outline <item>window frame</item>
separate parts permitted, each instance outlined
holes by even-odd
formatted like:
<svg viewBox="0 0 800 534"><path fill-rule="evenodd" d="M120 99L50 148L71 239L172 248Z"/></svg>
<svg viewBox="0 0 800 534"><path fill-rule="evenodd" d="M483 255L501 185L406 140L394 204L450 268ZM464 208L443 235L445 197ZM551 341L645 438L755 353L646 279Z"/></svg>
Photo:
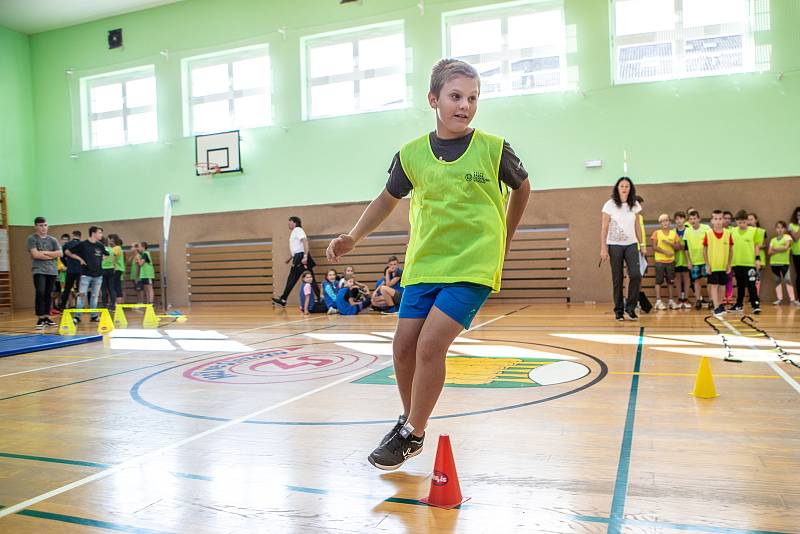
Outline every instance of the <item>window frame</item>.
<svg viewBox="0 0 800 534"><path fill-rule="evenodd" d="M301 83L301 115L303 121L316 120L337 117L380 112L409 108L412 104L409 90L408 77L411 71L408 59L408 49L405 31L405 21L401 19L300 37ZM358 64L358 41L368 37L387 37L398 33L403 39L403 62L395 66L361 70ZM403 100L396 104L380 108L360 109L360 82L366 79L377 78L391 75L401 75L406 83ZM353 70L349 72L312 78L310 74L310 57L312 48L316 46L330 46L344 43L353 43ZM355 105L353 110L334 114L312 115L312 87L347 81L353 81L353 97Z"/></svg>
<svg viewBox="0 0 800 534"><path fill-rule="evenodd" d="M756 72L757 66L755 35L756 31L754 22L756 14L754 2L750 0L740 0L742 12L746 14L744 21L713 24L697 27L683 28L683 0L672 0L675 19L674 27L668 30L646 32L616 36L616 7L619 0L611 0L610 5L610 27L611 77L613 85L624 85L729 75ZM686 50L686 42L694 40L742 35L742 66L715 71L687 71ZM670 58L672 69L671 74L625 80L619 78L619 55L621 49L650 44L649 45L669 44L673 47Z"/></svg>
<svg viewBox="0 0 800 534"><path fill-rule="evenodd" d="M481 92L481 99L501 98L533 94L560 92L574 89L574 84L570 81L567 60L568 41L567 36L566 13L563 0L518 0L509 2L443 12L441 18L442 49L445 57L454 57L451 52L450 25L498 19L500 19L502 43L500 51L479 56L490 61L500 61L503 83L510 82L512 74L511 62L528 57L535 59L559 56L559 85L532 87L525 89L514 89L488 93ZM558 10L561 16L562 38L558 44L542 47L509 49L508 40L508 18L515 16L543 12ZM470 55L464 59L470 63L475 62ZM546 55L536 55L535 51L540 51ZM529 55L524 53L530 51Z"/></svg>
<svg viewBox="0 0 800 534"><path fill-rule="evenodd" d="M194 106L203 103L227 101L229 117L233 118L233 123L225 127L222 131L268 127L274 125L273 93L273 67L269 43L261 43L253 45L182 58L181 65L183 116L183 128L184 136L189 137L216 132L194 130ZM265 57L268 63L267 86L263 88L255 88L235 90L233 86L234 80L233 65L236 61ZM228 78L227 90L221 93L199 96L192 96L192 73L193 69L227 64ZM235 123L235 101L240 98L262 95L266 95L268 116L263 124L246 126Z"/></svg>
<svg viewBox="0 0 800 534"><path fill-rule="evenodd" d="M81 109L82 151L98 150L159 142L158 101L158 82L154 64L149 64L126 69L87 76L79 78ZM93 144L93 130L92 125L95 120L109 119L121 117L123 121L123 128L124 142L120 144L97 146ZM91 92L93 88L122 83L122 108L118 110L99 112L92 112ZM132 143L128 141L128 116L151 112L155 114L155 138L145 141ZM148 78L153 78L154 84L154 99L151 105L128 108L126 94L126 83Z"/></svg>

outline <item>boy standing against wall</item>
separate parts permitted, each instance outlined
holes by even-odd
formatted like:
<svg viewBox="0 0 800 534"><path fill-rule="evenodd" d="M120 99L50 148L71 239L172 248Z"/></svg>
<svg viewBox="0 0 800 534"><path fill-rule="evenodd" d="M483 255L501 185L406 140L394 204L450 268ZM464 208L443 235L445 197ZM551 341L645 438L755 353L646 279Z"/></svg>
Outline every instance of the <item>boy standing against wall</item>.
<svg viewBox="0 0 800 534"><path fill-rule="evenodd" d="M723 213L719 210L712 211L711 229L707 232L703 242L705 263L709 269L708 282L709 294L715 307L713 311L714 315L718 317L724 315L726 311L723 302L725 295L725 288L729 276L732 271L733 247L733 241L730 230L724 227Z"/></svg>

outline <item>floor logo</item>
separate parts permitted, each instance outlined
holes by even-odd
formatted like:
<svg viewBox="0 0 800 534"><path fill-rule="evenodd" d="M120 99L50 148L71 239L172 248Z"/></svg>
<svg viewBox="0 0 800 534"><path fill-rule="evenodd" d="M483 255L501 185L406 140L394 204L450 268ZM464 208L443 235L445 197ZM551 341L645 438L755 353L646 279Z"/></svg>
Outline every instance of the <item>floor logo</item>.
<svg viewBox="0 0 800 534"><path fill-rule="evenodd" d="M313 352L304 351L302 347L287 347L233 355L201 364L187 370L182 374L186 378L202 382L221 384L260 384L290 382L323 378L354 371L372 364L378 359L373 356L362 356L337 351Z"/></svg>

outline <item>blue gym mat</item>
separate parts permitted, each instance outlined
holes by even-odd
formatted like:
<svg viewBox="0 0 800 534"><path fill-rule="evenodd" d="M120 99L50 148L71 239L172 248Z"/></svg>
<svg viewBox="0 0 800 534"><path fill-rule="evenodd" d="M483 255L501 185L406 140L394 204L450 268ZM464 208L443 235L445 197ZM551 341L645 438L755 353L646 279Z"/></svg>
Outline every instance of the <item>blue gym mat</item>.
<svg viewBox="0 0 800 534"><path fill-rule="evenodd" d="M27 334L23 335L0 335L0 357L8 356L58 348L68 346L98 341L102 340L102 335L74 336L66 336L46 334Z"/></svg>

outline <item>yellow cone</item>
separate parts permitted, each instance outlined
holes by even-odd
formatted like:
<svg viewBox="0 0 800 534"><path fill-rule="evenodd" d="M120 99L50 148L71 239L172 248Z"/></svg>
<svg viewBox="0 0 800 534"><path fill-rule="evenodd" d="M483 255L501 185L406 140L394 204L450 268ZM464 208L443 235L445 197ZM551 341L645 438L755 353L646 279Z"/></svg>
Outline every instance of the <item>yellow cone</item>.
<svg viewBox="0 0 800 534"><path fill-rule="evenodd" d="M126 328L128 324L126 316L124 310L124 305L118 304L115 309L114 318L114 323L117 328Z"/></svg>
<svg viewBox="0 0 800 534"><path fill-rule="evenodd" d="M76 327L73 321L72 313L68 310L63 310L60 323L59 330L59 335L70 335L68 336L76 335L77 331Z"/></svg>
<svg viewBox="0 0 800 534"><path fill-rule="evenodd" d="M159 320L156 316L152 305L150 304L146 306L143 321L143 328L158 328L159 324Z"/></svg>
<svg viewBox="0 0 800 534"><path fill-rule="evenodd" d="M696 378L694 390L691 394L694 397L706 399L718 397L711 372L709 362L707 357L702 357L700 363Z"/></svg>
<svg viewBox="0 0 800 534"><path fill-rule="evenodd" d="M98 326L98 333L103 333L103 334L111 332L114 328L114 324L111 318L111 316L107 309L102 309L100 319Z"/></svg>

